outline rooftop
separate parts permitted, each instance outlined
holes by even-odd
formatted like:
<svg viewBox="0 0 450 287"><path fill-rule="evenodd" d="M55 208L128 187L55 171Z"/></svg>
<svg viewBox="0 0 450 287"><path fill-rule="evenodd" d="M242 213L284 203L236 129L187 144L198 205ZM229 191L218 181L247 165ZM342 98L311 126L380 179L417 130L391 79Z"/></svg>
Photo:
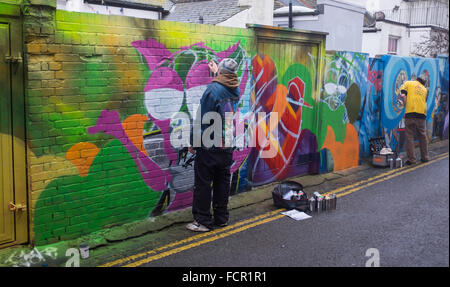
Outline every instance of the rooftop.
<svg viewBox="0 0 450 287"><path fill-rule="evenodd" d="M175 4L168 15L163 18L163 20L186 22L196 23L200 23L200 17L203 17L203 24L218 24L230 18L240 12L251 7L245 6L238 6L239 0L177 0Z"/></svg>
<svg viewBox="0 0 450 287"><path fill-rule="evenodd" d="M294 6L302 6L313 9L315 8L317 4L317 0L292 0L293 7ZM285 6L289 6L289 4L290 0L275 0L274 3L275 5L274 9L277 9Z"/></svg>
<svg viewBox="0 0 450 287"><path fill-rule="evenodd" d="M119 0L117 1L125 2L141 4L155 6L164 8L166 10L170 9L173 5L173 1L169 0Z"/></svg>

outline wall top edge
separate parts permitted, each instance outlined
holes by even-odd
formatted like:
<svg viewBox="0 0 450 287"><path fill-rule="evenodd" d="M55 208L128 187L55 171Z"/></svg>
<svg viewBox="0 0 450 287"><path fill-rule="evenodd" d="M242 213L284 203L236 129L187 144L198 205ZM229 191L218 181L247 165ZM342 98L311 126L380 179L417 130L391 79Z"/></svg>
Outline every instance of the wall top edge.
<svg viewBox="0 0 450 287"><path fill-rule="evenodd" d="M368 57L369 57L370 54L365 52L356 51L346 50L326 50L327 55L328 54L339 53L352 53L357 54L364 55Z"/></svg>
<svg viewBox="0 0 450 287"><path fill-rule="evenodd" d="M328 32L324 32L305 30L295 29L283 27L279 27L263 25L255 24L247 24L247 28L251 28L256 30L267 31L276 31L284 33L304 34L313 35L325 38L325 36L329 35L329 33Z"/></svg>
<svg viewBox="0 0 450 287"><path fill-rule="evenodd" d="M47 6L56 9L57 5L57 1L55 0L21 0L23 1L18 1L25 5L29 5L34 6L32 5L43 6Z"/></svg>
<svg viewBox="0 0 450 287"><path fill-rule="evenodd" d="M20 17L21 13L20 6L16 4L8 3L9 2L0 1L0 17L3 16L9 16L16 17Z"/></svg>
<svg viewBox="0 0 450 287"><path fill-rule="evenodd" d="M252 29L236 27L219 26L215 25L184 22L173 21L152 19L138 18L120 15L109 15L81 12L74 12L63 10L56 10L55 18L57 22L64 22L76 24L87 24L108 26L117 25L122 28L125 27L130 27L138 29L171 29L173 32L182 27L187 27L191 29L196 29L199 31L231 31L242 34L242 36L251 36L254 32ZM89 22L82 22L89 18Z"/></svg>

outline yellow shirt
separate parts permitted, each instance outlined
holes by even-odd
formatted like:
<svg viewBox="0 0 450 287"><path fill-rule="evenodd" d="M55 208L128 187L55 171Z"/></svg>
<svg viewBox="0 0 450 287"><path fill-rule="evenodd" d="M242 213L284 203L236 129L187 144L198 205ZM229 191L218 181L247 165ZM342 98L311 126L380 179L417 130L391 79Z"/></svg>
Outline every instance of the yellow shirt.
<svg viewBox="0 0 450 287"><path fill-rule="evenodd" d="M405 111L405 114L410 113L417 113L426 115L427 111L426 103L427 95L427 90L422 84L417 81L407 81L402 85L401 90L405 90L407 91Z"/></svg>

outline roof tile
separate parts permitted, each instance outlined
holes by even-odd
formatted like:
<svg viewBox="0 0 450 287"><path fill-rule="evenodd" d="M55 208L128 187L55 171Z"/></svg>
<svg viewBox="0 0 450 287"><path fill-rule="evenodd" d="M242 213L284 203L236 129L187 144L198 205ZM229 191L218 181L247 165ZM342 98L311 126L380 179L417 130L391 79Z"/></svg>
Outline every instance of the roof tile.
<svg viewBox="0 0 450 287"><path fill-rule="evenodd" d="M197 23L199 23L200 16L203 16L203 24L216 24L224 21L244 10L248 9L248 7L242 7L238 6L238 0L176 0L178 4L175 4L174 10L168 15L163 18L163 20Z"/></svg>

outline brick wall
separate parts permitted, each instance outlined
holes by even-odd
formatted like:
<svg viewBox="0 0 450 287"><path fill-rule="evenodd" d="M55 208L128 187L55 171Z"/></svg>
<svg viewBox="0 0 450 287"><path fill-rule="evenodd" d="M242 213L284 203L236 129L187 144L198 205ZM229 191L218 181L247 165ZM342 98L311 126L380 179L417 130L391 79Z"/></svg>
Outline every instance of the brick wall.
<svg viewBox="0 0 450 287"><path fill-rule="evenodd" d="M241 61L240 76L249 71L247 61L254 49L253 31L248 30L111 16L55 11L54 5L28 5L24 11L26 71L26 98L28 146L29 187L33 204L32 225L34 241L39 245L73 238L108 227L189 206L192 199L192 169L184 170L180 167L169 171L169 162L176 160L176 151L167 146L168 134L165 110L190 110L191 99L199 98L205 86L205 69L190 67L206 57L221 57L220 52ZM171 74L163 69L157 70L156 65L167 57L176 57L171 64L176 74ZM151 75L162 77L148 84ZM176 97L170 96L164 89L172 89ZM150 112L159 119L152 121L149 117ZM175 186L169 191L168 180ZM149 105L155 105L155 110L149 110ZM183 92L187 95L183 103Z"/></svg>

